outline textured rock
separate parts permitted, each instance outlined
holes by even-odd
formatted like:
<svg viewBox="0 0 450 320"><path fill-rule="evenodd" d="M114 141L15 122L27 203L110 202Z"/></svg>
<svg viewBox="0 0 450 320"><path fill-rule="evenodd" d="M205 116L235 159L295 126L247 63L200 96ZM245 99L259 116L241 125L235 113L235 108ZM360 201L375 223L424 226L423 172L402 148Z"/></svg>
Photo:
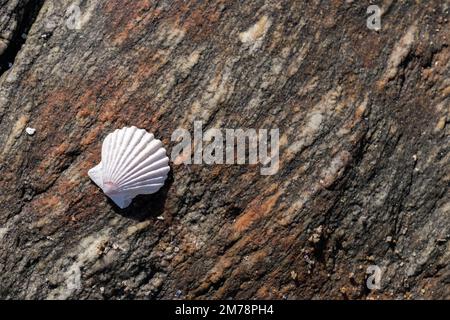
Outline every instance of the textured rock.
<svg viewBox="0 0 450 320"><path fill-rule="evenodd" d="M449 12L447 1L406 2L384 1L381 31L376 32L366 27L368 3L360 1L210 1L35 1L2 0L0 14L0 58L13 66L1 70L0 87L0 297L36 299L53 298L278 298L382 298L450 298L450 277L449 126ZM280 128L280 168L276 175L262 176L258 165L172 165L170 180L158 194L138 197L126 211L117 208L89 179L86 171L100 161L101 141L111 130L133 124L153 132L171 150L176 143L169 140L175 128L193 129L193 120L202 120L205 128ZM376 264L383 270L380 289L372 292L366 288L366 268ZM27 126L37 130L32 137L25 132ZM17 36L28 33L23 46ZM72 6L79 5L80 15Z"/></svg>

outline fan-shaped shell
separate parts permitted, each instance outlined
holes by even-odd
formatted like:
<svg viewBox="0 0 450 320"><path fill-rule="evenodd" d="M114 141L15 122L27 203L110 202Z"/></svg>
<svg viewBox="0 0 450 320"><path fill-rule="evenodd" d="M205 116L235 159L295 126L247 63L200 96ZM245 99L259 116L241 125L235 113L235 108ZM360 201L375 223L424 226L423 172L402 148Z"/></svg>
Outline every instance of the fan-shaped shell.
<svg viewBox="0 0 450 320"><path fill-rule="evenodd" d="M168 165L169 160L161 141L154 138L153 134L149 133L143 129L139 129L133 126L115 130L106 137L102 145L101 160L99 164L88 171L89 176L103 191L106 195L110 198L121 208L128 207L133 198L140 194L151 194L156 192L163 186L170 168Z"/></svg>

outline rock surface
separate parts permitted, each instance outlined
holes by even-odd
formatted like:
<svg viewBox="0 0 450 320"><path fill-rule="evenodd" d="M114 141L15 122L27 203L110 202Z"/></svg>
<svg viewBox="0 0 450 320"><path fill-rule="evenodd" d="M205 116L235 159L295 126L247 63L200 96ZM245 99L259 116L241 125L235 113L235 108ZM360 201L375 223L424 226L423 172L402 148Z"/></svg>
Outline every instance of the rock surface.
<svg viewBox="0 0 450 320"><path fill-rule="evenodd" d="M53 299L267 298L280 299L332 298L337 299L450 298L449 103L450 86L449 1L378 1L382 9L381 29L377 32L366 27L368 1L156 1L112 0L62 1L0 0L0 298ZM117 208L89 179L86 171L99 162L103 138L114 129L132 124L149 130L164 142L170 153L175 143L170 136L177 127L192 131L194 119L203 121L204 128L280 128L280 162L277 174L261 176L259 165L172 165L170 180L158 194L138 197L125 211ZM368 290L366 269L374 265L382 269L380 290ZM32 136L24 132L27 127L37 129Z"/></svg>

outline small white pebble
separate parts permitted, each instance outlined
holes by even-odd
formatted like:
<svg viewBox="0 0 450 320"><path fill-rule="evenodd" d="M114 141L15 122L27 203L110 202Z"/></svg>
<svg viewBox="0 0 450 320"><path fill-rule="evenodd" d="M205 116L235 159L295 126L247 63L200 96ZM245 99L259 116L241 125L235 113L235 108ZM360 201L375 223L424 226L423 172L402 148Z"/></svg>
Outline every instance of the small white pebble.
<svg viewBox="0 0 450 320"><path fill-rule="evenodd" d="M162 216L158 216L157 219L160 220L164 220L164 217Z"/></svg>
<svg viewBox="0 0 450 320"><path fill-rule="evenodd" d="M25 130L27 134L31 136L35 134L36 130L35 128L27 127Z"/></svg>

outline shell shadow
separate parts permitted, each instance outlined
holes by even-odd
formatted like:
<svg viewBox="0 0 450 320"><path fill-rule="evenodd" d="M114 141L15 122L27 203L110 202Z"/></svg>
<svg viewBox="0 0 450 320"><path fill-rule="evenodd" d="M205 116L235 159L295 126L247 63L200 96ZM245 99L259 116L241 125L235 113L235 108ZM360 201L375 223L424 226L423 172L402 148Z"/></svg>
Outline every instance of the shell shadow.
<svg viewBox="0 0 450 320"><path fill-rule="evenodd" d="M173 182L173 170L170 170L167 178L163 187L157 192L153 194L145 195L139 195L133 199L131 204L126 208L122 209L117 206L111 199L107 198L107 201L111 206L115 213L127 218L139 221L143 221L158 217L163 214L168 193Z"/></svg>

